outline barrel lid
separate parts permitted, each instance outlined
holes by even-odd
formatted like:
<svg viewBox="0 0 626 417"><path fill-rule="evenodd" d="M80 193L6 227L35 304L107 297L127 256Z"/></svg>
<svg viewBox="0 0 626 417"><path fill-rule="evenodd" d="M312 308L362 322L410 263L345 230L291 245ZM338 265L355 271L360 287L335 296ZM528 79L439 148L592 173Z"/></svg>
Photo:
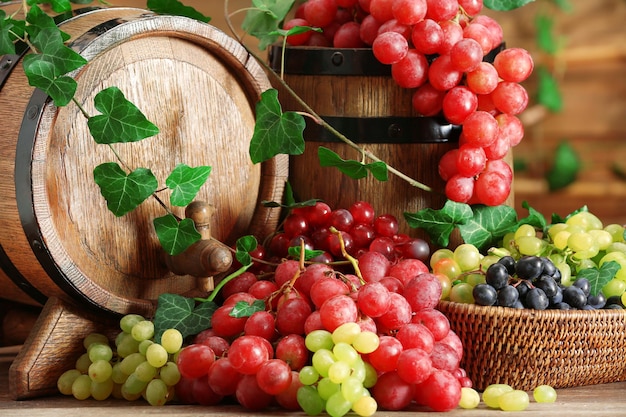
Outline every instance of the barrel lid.
<svg viewBox="0 0 626 417"><path fill-rule="evenodd" d="M248 152L255 122L254 108L262 92L271 87L263 70L239 43L211 25L183 17L155 15L139 8L110 8L91 11L62 24L62 30L72 35L70 44L89 61L72 75L78 80L77 101L91 114L99 114L93 105L93 97L104 88L116 85L161 130L158 135L140 142L115 145L115 151L128 166L151 168L163 187L166 178L177 164L184 163L190 166L208 165L213 168L208 181L196 197L213 205L216 213L210 225L212 236L229 244L244 234L253 234L262 239L275 231L280 209L263 206L262 201L280 201L288 169L287 157L280 156L261 164L252 164ZM152 220L165 214L163 207L155 199L149 199L133 212L118 218L109 211L93 178L93 169L101 163L115 161L116 155L106 146L96 144L89 134L85 120L76 104L57 109L49 100L41 104L31 102L24 117L36 120L31 137L25 126L20 133L18 154L29 161L16 161L16 182L28 183L32 194L20 197L19 210L23 226L37 258L51 278L72 298L100 309L122 314L133 312L149 314L159 294L168 292L182 294L195 290L196 277L174 276L162 261L163 252L153 229ZM179 217L184 217L184 208L169 207ZM162 201L169 202L169 193L165 191L159 194ZM34 117L27 112L41 109Z"/></svg>

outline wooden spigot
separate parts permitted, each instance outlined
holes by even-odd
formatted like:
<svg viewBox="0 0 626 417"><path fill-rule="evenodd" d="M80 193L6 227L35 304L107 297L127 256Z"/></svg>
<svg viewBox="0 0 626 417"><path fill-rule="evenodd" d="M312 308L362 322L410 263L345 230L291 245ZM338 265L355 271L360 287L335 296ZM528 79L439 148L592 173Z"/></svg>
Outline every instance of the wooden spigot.
<svg viewBox="0 0 626 417"><path fill-rule="evenodd" d="M226 271L231 267L233 260L232 252L226 245L211 237L210 228L210 220L214 213L214 207L205 202L195 201L187 206L185 216L193 220L198 231L202 236L200 240L192 245L184 252L174 256L165 254L165 262L169 270L176 275L189 275L197 278L197 289L202 292L211 292L214 288L213 276Z"/></svg>

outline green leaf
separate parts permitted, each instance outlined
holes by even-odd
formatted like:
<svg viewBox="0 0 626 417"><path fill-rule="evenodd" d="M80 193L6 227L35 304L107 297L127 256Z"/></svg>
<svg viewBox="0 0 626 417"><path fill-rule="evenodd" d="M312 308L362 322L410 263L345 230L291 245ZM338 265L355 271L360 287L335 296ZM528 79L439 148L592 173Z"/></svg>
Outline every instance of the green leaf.
<svg viewBox="0 0 626 417"><path fill-rule="evenodd" d="M543 66L541 65L537 67L538 80L537 97L537 101L548 109L553 112L560 112L563 107L563 100L558 83L549 71Z"/></svg>
<svg viewBox="0 0 626 417"><path fill-rule="evenodd" d="M483 5L491 10L502 11L507 11L515 9L523 6L535 0L484 0Z"/></svg>
<svg viewBox="0 0 626 417"><path fill-rule="evenodd" d="M311 250L305 249L304 252L304 258L305 260L309 260L317 256L323 255L324 251L322 250ZM292 246L288 248L288 255L295 259L300 259L301 253L301 248L298 246Z"/></svg>
<svg viewBox="0 0 626 417"><path fill-rule="evenodd" d="M197 230L192 219L188 218L183 219L179 222L173 214L168 214L154 219L153 222L157 236L161 245L166 252L171 255L177 255L182 253L194 243L200 240L202 236Z"/></svg>
<svg viewBox="0 0 626 417"><path fill-rule="evenodd" d="M192 7L185 5L177 0L148 0L147 5L148 9L158 14L182 16L191 18L203 22L208 23L212 18L204 15Z"/></svg>
<svg viewBox="0 0 626 417"><path fill-rule="evenodd" d="M171 204L175 206L186 206L192 202L196 196L200 188L204 185L208 178L211 171L211 166L201 166L193 168L185 164L179 164L171 173L166 180L167 187L173 190L170 200Z"/></svg>
<svg viewBox="0 0 626 417"><path fill-rule="evenodd" d="M251 303L244 301L240 301L235 304L229 314L229 316L236 318L240 318L249 317L256 312L261 311L265 311L265 300L256 300Z"/></svg>
<svg viewBox="0 0 626 417"><path fill-rule="evenodd" d="M303 116L294 112L287 112L283 113L278 98L278 91L274 89L269 89L261 94L261 99L256 106L256 121L253 136L251 140L249 152L253 163L263 162L270 159L279 154L299 155L304 152L305 145L303 135L305 124Z"/></svg>
<svg viewBox="0 0 626 417"><path fill-rule="evenodd" d="M159 133L158 127L148 120L138 108L131 102L127 100L119 88L115 87L109 87L99 92L94 99L95 108L103 114L90 117L87 122L91 134L96 142L100 144L108 144L133 142L141 140Z"/></svg>
<svg viewBox="0 0 626 417"><path fill-rule="evenodd" d="M196 306L194 300L180 295L166 293L159 296L154 318L155 334L154 339L156 343L160 343L162 334L169 328L173 328L179 330L184 338L197 334L211 327L211 320L213 312L218 308L218 305L212 302L203 302Z"/></svg>
<svg viewBox="0 0 626 417"><path fill-rule="evenodd" d="M294 0L252 0L254 8L248 10L242 24L243 30L255 37L259 39L259 48L264 51L267 46L275 42L278 38L276 32L294 4Z"/></svg>
<svg viewBox="0 0 626 417"><path fill-rule="evenodd" d="M562 217L559 215L555 213L552 214L551 219L551 223L553 224L566 222L569 218L576 214L580 212L585 212L589 211L587 206L585 205L575 210L564 217Z"/></svg>
<svg viewBox="0 0 626 417"><path fill-rule="evenodd" d="M52 62L40 60L35 60L28 65L27 73L30 85L38 88L46 92L49 96L53 98L55 105L61 107L67 105L72 99L77 88L77 83L73 78L66 76L51 77L55 70Z"/></svg>
<svg viewBox="0 0 626 417"><path fill-rule="evenodd" d="M158 186L158 182L154 175L149 169L143 168L139 168L128 174L116 163L110 162L101 164L94 169L94 179L107 203L108 209L115 215L119 217L133 210L146 199L152 195L156 190Z"/></svg>
<svg viewBox="0 0 626 417"><path fill-rule="evenodd" d="M258 242L256 238L252 235L248 235L239 238L236 242L236 250L235 257L243 266L252 265L252 259L249 253L257 248Z"/></svg>
<svg viewBox="0 0 626 417"><path fill-rule="evenodd" d="M430 236L431 240L439 245L444 247L448 245L450 235L455 228L470 221L473 215L471 207L468 205L447 200L443 208L439 210L428 208L423 209L415 213L404 212L404 216L410 227L423 229Z"/></svg>
<svg viewBox="0 0 626 417"><path fill-rule="evenodd" d="M15 48L13 41L15 37L11 33L15 25L11 19L6 18L6 14L4 10L0 10L0 55L11 55L16 53Z"/></svg>
<svg viewBox="0 0 626 417"><path fill-rule="evenodd" d="M70 0L27 0L28 5L33 6L37 4L50 4L53 10L58 13L66 12L71 10L71 4Z"/></svg>
<svg viewBox="0 0 626 417"><path fill-rule="evenodd" d="M579 157L575 150L570 146L568 142L564 141L557 146L554 157L551 169L547 172L546 177L550 191L561 189L567 186L576 180L578 173L581 168L581 162Z"/></svg>
<svg viewBox="0 0 626 417"><path fill-rule="evenodd" d="M553 32L554 21L554 17L540 13L535 17L536 41L539 49L553 56L558 50L558 43L555 39Z"/></svg>
<svg viewBox="0 0 626 417"><path fill-rule="evenodd" d="M64 42L70 39L70 35L62 31L61 31L53 17L43 11L37 5L31 7L26 17L27 26L25 26L25 31L31 39L35 39L42 29L51 29L61 34L61 38Z"/></svg>
<svg viewBox="0 0 626 417"><path fill-rule="evenodd" d="M552 0L552 4L553 3L561 10L565 12L569 12L573 11L574 7L573 6L569 0Z"/></svg>
<svg viewBox="0 0 626 417"><path fill-rule="evenodd" d="M473 207L473 218L464 224L459 225L461 236L465 243L469 243L475 246L480 250L485 250L492 246L497 245L505 234L517 228L517 214L514 208L506 205L490 206L477 205Z"/></svg>
<svg viewBox="0 0 626 417"><path fill-rule="evenodd" d="M621 269L621 265L615 261L610 261L602 264L601 268L586 268L579 271L575 279L586 278L590 283L590 293L597 296L598 294L606 284L614 278L619 269Z"/></svg>
<svg viewBox="0 0 626 417"><path fill-rule="evenodd" d="M323 146L318 146L318 158L322 167L335 167L345 174L354 179L366 178L369 171L378 181L387 181L388 179L387 165L383 162L376 162L367 164L354 160L345 160L333 151Z"/></svg>
<svg viewBox="0 0 626 417"><path fill-rule="evenodd" d="M547 222L544 216L539 212L530 206L527 201L523 201L521 206L529 211L529 215L525 218L519 220L518 226L524 224L528 224L540 230L544 230L547 226Z"/></svg>
<svg viewBox="0 0 626 417"><path fill-rule="evenodd" d="M270 33L270 35L277 35L286 37L289 36L302 34L311 31L322 33L324 31L320 28L308 26L295 26L287 30L282 29L278 29Z"/></svg>

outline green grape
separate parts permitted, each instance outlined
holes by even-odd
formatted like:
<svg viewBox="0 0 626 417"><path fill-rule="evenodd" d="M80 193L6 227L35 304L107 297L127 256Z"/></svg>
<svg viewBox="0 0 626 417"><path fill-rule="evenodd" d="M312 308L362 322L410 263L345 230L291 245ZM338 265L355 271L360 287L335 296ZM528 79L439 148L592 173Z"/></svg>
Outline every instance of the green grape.
<svg viewBox="0 0 626 417"><path fill-rule="evenodd" d="M378 374L376 369L369 363L368 362L364 362L365 372L365 377L363 381L363 384L365 388L372 388L376 383L378 378Z"/></svg>
<svg viewBox="0 0 626 417"><path fill-rule="evenodd" d="M142 316L137 314L127 314L120 319L120 327L123 332L130 334L134 325L141 321L143 321L146 319Z"/></svg>
<svg viewBox="0 0 626 417"><path fill-rule="evenodd" d="M324 377L318 381L317 391L322 399L326 401L331 396L337 392L340 392L340 385L333 382L327 377Z"/></svg>
<svg viewBox="0 0 626 417"><path fill-rule="evenodd" d="M90 345L93 343L98 343L108 345L109 341L107 337L105 335L98 333L89 333L83 340L83 345L86 350L89 350Z"/></svg>
<svg viewBox="0 0 626 417"><path fill-rule="evenodd" d="M307 334L305 338L305 344L308 350L312 352L316 352L321 349L330 350L333 348L334 344L332 334L326 330L318 329L319 330L314 330Z"/></svg>
<svg viewBox="0 0 626 417"><path fill-rule="evenodd" d="M113 356L113 351L109 345L101 343L97 342L93 342L95 343L91 343L87 351L90 360L93 362L97 360L101 360L110 361Z"/></svg>
<svg viewBox="0 0 626 417"><path fill-rule="evenodd" d="M626 305L626 292L622 294L620 298L621 298L622 305Z"/></svg>
<svg viewBox="0 0 626 417"><path fill-rule="evenodd" d="M326 403L326 412L332 417L341 417L348 413L351 410L352 406L351 402L344 398L340 390L329 397Z"/></svg>
<svg viewBox="0 0 626 417"><path fill-rule="evenodd" d="M88 369L88 374L92 381L101 383L111 378L112 372L112 365L107 361L100 359L92 362Z"/></svg>
<svg viewBox="0 0 626 417"><path fill-rule="evenodd" d="M64 395L72 395L72 385L76 379L82 373L77 369L71 369L62 373L57 380L57 387L60 393Z"/></svg>
<svg viewBox="0 0 626 417"><path fill-rule="evenodd" d="M490 254L489 254L487 255L482 257L481 261L480 262L480 269L481 271L485 271L493 264L497 262L501 258L498 256Z"/></svg>
<svg viewBox="0 0 626 417"><path fill-rule="evenodd" d="M451 288L449 300L454 302L470 304L474 304L474 298L472 293L473 291L473 287L467 283L462 282L455 285Z"/></svg>
<svg viewBox="0 0 626 417"><path fill-rule="evenodd" d="M621 252L609 252L598 262L598 266L600 267L605 263L610 261L614 261L618 263L620 267L615 274L614 278L619 279L626 282L626 255Z"/></svg>
<svg viewBox="0 0 626 417"><path fill-rule="evenodd" d="M539 238L535 236L522 236L516 239L516 243L520 254L523 255L537 256L541 254L547 244L546 241Z"/></svg>
<svg viewBox="0 0 626 417"><path fill-rule="evenodd" d="M312 358L312 364L322 377L328 377L329 368L336 360L331 350L325 349L319 349L313 353Z"/></svg>
<svg viewBox="0 0 626 417"><path fill-rule="evenodd" d="M457 263L463 272L478 270L482 256L479 251L475 246L471 244L464 243L459 245L454 249L453 254L453 258Z"/></svg>
<svg viewBox="0 0 626 417"><path fill-rule="evenodd" d="M165 404L167 400L169 392L169 388L162 380L158 379L153 379L147 385L145 393L145 397L149 404L153 406L161 406Z"/></svg>
<svg viewBox="0 0 626 417"><path fill-rule="evenodd" d="M565 262L561 263L555 263L555 265L559 270L561 273L561 283L563 286L567 286L571 285L572 281L572 277L571 268L569 264Z"/></svg>
<svg viewBox="0 0 626 417"><path fill-rule="evenodd" d="M554 224L549 226L548 231L548 237L554 241L556 234L557 234L562 231L567 231L568 227L568 225L564 223L556 223Z"/></svg>
<svg viewBox="0 0 626 417"><path fill-rule="evenodd" d="M492 384L487 386L483 392L482 397L483 401L488 407L493 408L498 408L500 407L498 399L501 395L507 392L513 391L513 389L510 385L506 384Z"/></svg>
<svg viewBox="0 0 626 417"><path fill-rule="evenodd" d="M472 274L467 274L465 278L465 282L473 287L479 284L484 283L486 282L485 275L484 273L470 273Z"/></svg>
<svg viewBox="0 0 626 417"><path fill-rule="evenodd" d="M131 332L132 337L138 342L151 339L154 337L154 323L148 320L144 320L137 323L132 327Z"/></svg>
<svg viewBox="0 0 626 417"><path fill-rule="evenodd" d="M351 365L352 369L350 375L350 377L355 378L361 382L362 385L366 379L367 375L367 370L365 366L365 361L360 357Z"/></svg>
<svg viewBox="0 0 626 417"><path fill-rule="evenodd" d="M180 380L181 376L180 372L176 363L169 360L159 371L159 376L164 383L169 386L173 386L177 384Z"/></svg>
<svg viewBox="0 0 626 417"><path fill-rule="evenodd" d="M176 329L172 328L164 331L161 337L161 344L169 354L173 354L179 351L182 347L183 341L183 337L180 331Z"/></svg>
<svg viewBox="0 0 626 417"><path fill-rule="evenodd" d="M367 390L363 386L362 382L355 378L349 377L342 382L340 389L342 396L352 404L356 401L363 396L368 394Z"/></svg>
<svg viewBox="0 0 626 417"><path fill-rule="evenodd" d="M366 354L370 353L374 351L378 348L380 341L379 337L376 333L369 331L362 331L355 337L352 343L355 350L362 354Z"/></svg>
<svg viewBox="0 0 626 417"><path fill-rule="evenodd" d="M351 369L350 365L345 362L341 361L336 361L331 364L328 369L328 378L333 382L337 384L341 384L349 377L351 373Z"/></svg>
<svg viewBox="0 0 626 417"><path fill-rule="evenodd" d="M155 343L148 347L146 354L146 358L149 363L156 368L160 368L166 364L169 358L168 353L162 345Z"/></svg>
<svg viewBox="0 0 626 417"><path fill-rule="evenodd" d="M84 352L86 353L81 354L75 363L75 368L81 372L83 374L87 374L90 366L92 362L89 358L89 357L88 353Z"/></svg>
<svg viewBox="0 0 626 417"><path fill-rule="evenodd" d="M575 270L577 274L581 271L587 269L597 268L597 266L595 262L591 259L587 258L581 258L579 260L575 266Z"/></svg>
<svg viewBox="0 0 626 417"><path fill-rule="evenodd" d="M147 349L151 344L156 343L152 340L148 339L140 342L138 346L138 352L145 356Z"/></svg>
<svg viewBox="0 0 626 417"><path fill-rule="evenodd" d="M504 411L522 411L529 407L529 395L525 391L519 390L513 390L501 394L498 398L498 404L500 409Z"/></svg>
<svg viewBox="0 0 626 417"><path fill-rule="evenodd" d="M307 385L299 387L297 393L297 401L299 405L306 414L310 416L316 416L320 414L324 411L325 406L325 402L320 396L318 392L315 387Z"/></svg>
<svg viewBox="0 0 626 417"><path fill-rule="evenodd" d="M585 251L589 250L593 245L593 237L589 233L585 232L573 232L569 237L567 241L567 246L576 252Z"/></svg>
<svg viewBox="0 0 626 417"><path fill-rule="evenodd" d="M352 345L344 342L340 342L335 345L332 350L333 354L337 361L345 362L348 365L352 365L356 360L360 358L359 354Z"/></svg>
<svg viewBox="0 0 626 417"><path fill-rule="evenodd" d="M139 342L133 338L130 333L120 333L120 337L116 338L116 344L117 352L118 356L124 358L134 353L138 353Z"/></svg>
<svg viewBox="0 0 626 417"><path fill-rule="evenodd" d="M514 232L509 232L511 233L506 233L503 237L502 244L502 248L506 250L510 253L510 255L517 259L518 257L519 259L519 253L516 246Z"/></svg>
<svg viewBox="0 0 626 417"><path fill-rule="evenodd" d="M128 374L124 373L122 370L121 362L117 362L113 365L112 369L112 373L111 378L114 382L116 384L123 384L126 380L128 376Z"/></svg>
<svg viewBox="0 0 626 417"><path fill-rule="evenodd" d="M313 385L319 380L320 376L317 370L313 366L309 365L306 365L300 369L299 374L299 379L302 384L307 385Z"/></svg>
<svg viewBox="0 0 626 417"><path fill-rule="evenodd" d="M480 396L478 392L474 389L470 387L462 387L461 392L461 398L459 402L459 407L465 409L472 409L477 408L480 403Z"/></svg>
<svg viewBox="0 0 626 417"><path fill-rule="evenodd" d="M342 324L335 329L332 333L332 340L334 344L340 343L341 342L349 344L352 344L355 337L361 332L361 328L358 323L352 322L348 322Z"/></svg>
<svg viewBox="0 0 626 417"><path fill-rule="evenodd" d="M430 259L430 265L431 269L433 268L436 263L440 260L444 258L448 258L452 259L454 258L454 254L452 250L447 248L440 248L433 252Z"/></svg>
<svg viewBox="0 0 626 417"><path fill-rule="evenodd" d="M123 389L127 392L131 394L140 394L146 387L148 383L139 379L135 373L131 373L126 380L123 385Z"/></svg>
<svg viewBox="0 0 626 417"><path fill-rule="evenodd" d="M154 378L157 374L157 368L149 364L148 361L144 361L137 366L134 372L136 374L137 378L144 382L148 382Z"/></svg>
<svg viewBox="0 0 626 417"><path fill-rule="evenodd" d="M603 227L602 223L599 218L590 212L586 211L581 211L573 215L568 218L565 223L569 226L577 226L586 231L597 229L602 229Z"/></svg>
<svg viewBox="0 0 626 417"><path fill-rule="evenodd" d="M90 397L91 393L91 380L89 376L85 374L80 374L74 381L72 385L71 392L74 397L79 400L84 400Z"/></svg>
<svg viewBox="0 0 626 417"><path fill-rule="evenodd" d="M556 390L552 387L548 385L538 385L533 391L533 397L537 403L551 403L555 402L557 398L557 394Z"/></svg>
<svg viewBox="0 0 626 417"><path fill-rule="evenodd" d="M614 241L604 250L608 253L612 252L616 252L621 253L626 255L626 243L622 242L616 242Z"/></svg>
<svg viewBox="0 0 626 417"><path fill-rule="evenodd" d="M121 397L127 401L133 401L137 400L142 397L142 391L136 392L129 392L129 391L125 382L121 387L120 389L120 393Z"/></svg>
<svg viewBox="0 0 626 417"><path fill-rule="evenodd" d="M553 238L553 244L557 249L561 250L565 250L568 246L568 241L571 235L571 233L567 230L562 230L555 234Z"/></svg>
<svg viewBox="0 0 626 417"><path fill-rule="evenodd" d="M601 229L593 229L588 232L592 237L599 250L605 251L613 242L613 238L611 234L605 230Z"/></svg>
<svg viewBox="0 0 626 417"><path fill-rule="evenodd" d="M530 237L534 237L536 236L536 232L535 228L531 225L527 224L521 224L514 233L514 239L518 239L523 236Z"/></svg>
<svg viewBox="0 0 626 417"><path fill-rule="evenodd" d="M146 359L146 357L137 352L131 354L123 359L120 363L120 369L123 373L127 375L131 375L135 370L139 364L143 363Z"/></svg>
<svg viewBox="0 0 626 417"><path fill-rule="evenodd" d="M618 279L611 279L602 289L602 293L608 298L615 296L621 296L626 290L626 282Z"/></svg>
<svg viewBox="0 0 626 417"><path fill-rule="evenodd" d="M572 256L573 259L580 260L590 260L599 254L599 250L598 246L594 243L589 249L582 251L575 252Z"/></svg>
<svg viewBox="0 0 626 417"><path fill-rule="evenodd" d="M110 397L113 391L114 383L110 378L100 382L97 382L92 380L90 388L90 393L93 398L100 401L104 400Z"/></svg>
<svg viewBox="0 0 626 417"><path fill-rule="evenodd" d="M363 396L353 403L352 409L356 415L363 417L367 417L371 416L376 413L377 409L377 402L373 397L369 396Z"/></svg>
<svg viewBox="0 0 626 417"><path fill-rule="evenodd" d="M625 229L623 225L612 223L614 224L609 224L604 227L604 231L605 230L610 233L614 242L624 242L625 236L624 238L624 233Z"/></svg>

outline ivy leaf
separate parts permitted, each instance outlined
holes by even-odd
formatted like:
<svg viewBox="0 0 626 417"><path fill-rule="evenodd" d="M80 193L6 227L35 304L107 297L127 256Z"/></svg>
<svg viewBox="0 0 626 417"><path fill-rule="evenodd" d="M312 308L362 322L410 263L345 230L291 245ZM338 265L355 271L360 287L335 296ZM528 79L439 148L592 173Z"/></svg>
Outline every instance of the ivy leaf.
<svg viewBox="0 0 626 417"><path fill-rule="evenodd" d="M255 237L251 235L247 235L239 238L236 242L236 251L235 256L238 261L244 266L252 264L252 259L249 253L257 248L258 242Z"/></svg>
<svg viewBox="0 0 626 417"><path fill-rule="evenodd" d="M16 53L15 46L13 42L14 37L11 33L15 25L11 19L7 19L4 10L0 10L0 55L11 55Z"/></svg>
<svg viewBox="0 0 626 417"><path fill-rule="evenodd" d="M585 205L575 210L564 217L562 217L555 213L552 214L551 219L552 224L560 223L564 223L565 222L571 217L576 214L580 212L585 212L589 211L587 206Z"/></svg>
<svg viewBox="0 0 626 417"><path fill-rule="evenodd" d="M572 183L576 178L581 166L580 158L573 148L565 140L557 146L554 157L553 163L551 169L547 172L546 177L550 191L561 189Z"/></svg>
<svg viewBox="0 0 626 417"><path fill-rule="evenodd" d="M72 99L77 88L77 82L72 78L67 76L51 77L55 70L53 63L41 60L34 60L28 67L28 74L29 84L46 92L49 96L53 98L55 105L60 107L68 104Z"/></svg>
<svg viewBox="0 0 626 417"><path fill-rule="evenodd" d="M472 218L472 208L468 205L447 200L443 208L439 210L428 208L423 209L415 213L404 212L404 216L410 227L424 229L434 242L443 247L448 246L450 234L457 226L469 222Z"/></svg>
<svg viewBox="0 0 626 417"><path fill-rule="evenodd" d="M322 250L313 250L305 249L304 252L304 258L305 260L309 260L317 256L323 255L324 251ZM301 255L301 248L298 246L292 246L288 248L288 253L292 258L296 259L300 259Z"/></svg>
<svg viewBox="0 0 626 417"><path fill-rule="evenodd" d="M473 218L464 224L459 225L461 236L464 242L472 244L480 250L485 250L492 246L496 245L501 238L507 233L517 228L517 214L514 208L506 205L492 206L477 205L473 207Z"/></svg>
<svg viewBox="0 0 626 417"><path fill-rule="evenodd" d="M107 203L108 209L115 215L119 217L133 210L146 199L155 192L158 186L158 182L154 175L149 169L143 168L139 168L127 175L125 171L115 162L109 162L97 166L94 170L94 179Z"/></svg>
<svg viewBox="0 0 626 417"><path fill-rule="evenodd" d="M277 31L281 23L285 18L294 4L294 0L253 0L252 3L254 7L248 10L241 26L246 32L259 39L259 48L263 50L278 39Z"/></svg>
<svg viewBox="0 0 626 417"><path fill-rule="evenodd" d="M262 93L261 98L256 107L256 121L253 136L250 143L249 152L253 163L264 162L279 154L299 155L304 152L305 145L303 135L305 124L303 116L294 112L287 112L283 113L278 98L278 91L274 89L269 89Z"/></svg>
<svg viewBox="0 0 626 417"><path fill-rule="evenodd" d="M586 268L579 271L576 278L586 278L590 284L590 294L597 295L606 284L611 281L619 269L621 269L621 265L615 261L610 261L602 264L601 268Z"/></svg>
<svg viewBox="0 0 626 417"><path fill-rule="evenodd" d="M369 171L378 181L387 181L388 179L387 165L383 162L376 162L367 164L354 160L345 160L333 151L325 147L320 146L318 149L318 157L320 161L320 165L324 167L335 167L345 174L354 179L366 178Z"/></svg>
<svg viewBox="0 0 626 417"><path fill-rule="evenodd" d="M530 206L527 201L522 201L522 207L528 210L530 214L526 218L520 219L517 226L524 224L528 224L540 230L544 230L547 226L547 222L544 216L539 212Z"/></svg>
<svg viewBox="0 0 626 417"><path fill-rule="evenodd" d="M535 19L536 39L537 45L540 49L548 54L553 55L558 51L558 44L554 37L553 31L554 19L550 16L545 14L539 13Z"/></svg>
<svg viewBox="0 0 626 417"><path fill-rule="evenodd" d="M53 10L58 13L66 12L71 10L71 4L70 0L28 0L28 5L33 6L37 4L50 4Z"/></svg>
<svg viewBox="0 0 626 417"><path fill-rule="evenodd" d="M34 6L30 8L26 17L27 26L25 26L25 30L29 37L32 39L36 38L40 31L47 28L52 29L60 33L61 37L64 42L70 39L70 35L60 30L55 19L43 11L38 6Z"/></svg>
<svg viewBox="0 0 626 417"><path fill-rule="evenodd" d="M99 92L94 99L95 108L103 114L90 117L87 122L91 134L96 142L100 144L108 144L133 142L141 140L159 133L158 127L148 120L138 108L131 102L127 100L119 88L115 87L109 87Z"/></svg>
<svg viewBox="0 0 626 417"><path fill-rule="evenodd" d="M191 203L196 196L199 190L207 180L211 171L211 166L201 166L193 168L185 164L178 164L166 180L167 187L173 190L170 200L172 205L181 207L186 206Z"/></svg>
<svg viewBox="0 0 626 417"><path fill-rule="evenodd" d="M256 312L261 311L265 311L265 300L256 300L251 303L244 301L240 301L235 304L229 314L229 316L236 318L240 318L249 317Z"/></svg>
<svg viewBox="0 0 626 417"><path fill-rule="evenodd" d="M537 67L538 80L537 101L553 112L561 112L563 105L562 95L559 88L558 83L545 66L541 65Z"/></svg>
<svg viewBox="0 0 626 417"><path fill-rule="evenodd" d="M183 219L179 222L173 214L168 214L154 219L153 222L157 236L161 245L166 252L171 255L177 255L183 252L194 243L201 239L200 233L198 232L192 219L188 218Z"/></svg>
<svg viewBox="0 0 626 417"><path fill-rule="evenodd" d="M515 9L523 6L535 0L484 0L483 5L491 10L500 11L507 11Z"/></svg>
<svg viewBox="0 0 626 417"><path fill-rule="evenodd" d="M194 300L180 295L166 293L159 296L154 318L155 334L154 339L156 343L160 343L162 334L169 328L173 328L179 330L184 338L197 334L211 327L211 319L214 311L218 308L217 304L210 302L203 302L196 306Z"/></svg>
<svg viewBox="0 0 626 417"><path fill-rule="evenodd" d="M186 5L177 0L147 0L147 8L155 13L188 17L202 22L207 23L211 20L211 17L205 16L194 8Z"/></svg>

